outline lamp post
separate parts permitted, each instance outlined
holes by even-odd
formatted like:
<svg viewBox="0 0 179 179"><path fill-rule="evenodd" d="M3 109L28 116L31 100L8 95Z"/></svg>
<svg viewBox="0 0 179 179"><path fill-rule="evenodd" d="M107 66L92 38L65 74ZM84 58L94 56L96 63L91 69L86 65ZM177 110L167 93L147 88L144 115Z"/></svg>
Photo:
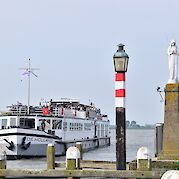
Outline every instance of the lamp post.
<svg viewBox="0 0 179 179"><path fill-rule="evenodd" d="M119 170L126 170L126 125L125 106L125 72L127 72L128 62L129 58L124 49L124 45L119 43L117 52L114 54L113 58L114 62L115 74L115 98L116 118L116 169Z"/></svg>

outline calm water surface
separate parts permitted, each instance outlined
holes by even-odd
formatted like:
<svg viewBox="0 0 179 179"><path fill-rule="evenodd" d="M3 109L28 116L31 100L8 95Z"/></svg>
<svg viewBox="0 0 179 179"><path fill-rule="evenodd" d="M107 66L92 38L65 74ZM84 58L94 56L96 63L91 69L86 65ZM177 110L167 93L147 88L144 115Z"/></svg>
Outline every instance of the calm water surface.
<svg viewBox="0 0 179 179"><path fill-rule="evenodd" d="M143 146L148 147L150 154L151 157L155 156L154 155L154 131L155 133L154 129L128 129L126 132L126 153L127 161L130 161L136 159L136 155L139 148ZM116 150L115 143L116 145L115 136L115 130L112 130L111 133L111 146L88 152L90 153L84 153L84 159L99 160L115 161L116 154Z"/></svg>
<svg viewBox="0 0 179 179"><path fill-rule="evenodd" d="M130 161L136 159L137 150L141 147L143 146L148 147L149 151L151 157L154 157L154 135L155 137L154 129L127 129L126 134L126 143L127 161ZM89 160L115 161L115 134L115 130L111 130L111 146L110 146L103 148L98 149L84 153L84 159ZM30 159L12 160L8 160L7 163L7 167L10 168L38 169L45 169L46 167L46 158L39 158L37 159ZM57 156L56 161L65 161L65 156L62 157L58 157Z"/></svg>

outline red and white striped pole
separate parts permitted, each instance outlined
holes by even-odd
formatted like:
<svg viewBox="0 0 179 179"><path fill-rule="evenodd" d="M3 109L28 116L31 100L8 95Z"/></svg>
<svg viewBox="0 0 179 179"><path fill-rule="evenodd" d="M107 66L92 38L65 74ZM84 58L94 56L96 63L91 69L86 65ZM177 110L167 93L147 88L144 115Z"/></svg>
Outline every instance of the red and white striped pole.
<svg viewBox="0 0 179 179"><path fill-rule="evenodd" d="M119 43L117 52L115 53L113 57L115 70L115 99L116 119L116 169L119 170L126 170L126 123L125 104L125 98L126 94L125 85L125 72L127 72L128 62L129 58L127 54L125 53L124 46L123 44L120 44Z"/></svg>
<svg viewBox="0 0 179 179"><path fill-rule="evenodd" d="M115 76L115 107L120 107L125 108L125 93L126 95L125 86L125 73L116 73Z"/></svg>
<svg viewBox="0 0 179 179"><path fill-rule="evenodd" d="M116 116L116 169L119 170L126 170L126 125L125 106L125 93L126 95L125 88L125 73L116 73L115 76L115 98Z"/></svg>

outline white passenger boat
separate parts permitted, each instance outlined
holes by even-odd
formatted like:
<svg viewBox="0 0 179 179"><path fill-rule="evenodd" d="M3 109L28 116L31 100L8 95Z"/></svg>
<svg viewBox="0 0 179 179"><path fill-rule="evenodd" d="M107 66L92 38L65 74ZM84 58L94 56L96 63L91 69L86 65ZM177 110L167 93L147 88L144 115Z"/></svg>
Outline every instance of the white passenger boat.
<svg viewBox="0 0 179 179"><path fill-rule="evenodd" d="M8 106L9 110L1 114L0 119L0 149L5 151L8 158L36 157L46 156L46 151L48 143L53 143L55 147L55 155L63 155L66 153L66 149L70 146L74 146L76 142L82 142L83 148L84 150L88 150L103 146L110 145L109 128L109 121L106 115L101 114L100 109L96 108L92 103L89 105L85 105L80 103L76 100L65 99L56 101L51 100L48 102L42 103L38 106L32 106L28 107L19 103L15 105Z"/></svg>

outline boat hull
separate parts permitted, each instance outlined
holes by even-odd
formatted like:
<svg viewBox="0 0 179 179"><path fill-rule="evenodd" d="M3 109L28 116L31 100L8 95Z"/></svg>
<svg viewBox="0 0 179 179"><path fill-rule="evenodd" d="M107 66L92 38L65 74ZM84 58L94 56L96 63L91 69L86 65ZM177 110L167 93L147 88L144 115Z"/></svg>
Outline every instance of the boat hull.
<svg viewBox="0 0 179 179"><path fill-rule="evenodd" d="M47 145L51 143L54 144L55 150L55 155L57 156L61 156L66 154L67 147L68 148L72 146L75 146L76 142L80 142L82 143L83 151L93 150L94 149L105 146L110 145L110 139L109 137L97 138L85 139L70 141L62 141L61 138L58 138L52 135L47 134L45 133L39 132L35 134L28 130L20 129L16 128L18 129L10 129L4 130L4 135L2 132L0 135L0 146L1 150L5 151L8 159L17 159L21 158L38 157L46 157Z"/></svg>

